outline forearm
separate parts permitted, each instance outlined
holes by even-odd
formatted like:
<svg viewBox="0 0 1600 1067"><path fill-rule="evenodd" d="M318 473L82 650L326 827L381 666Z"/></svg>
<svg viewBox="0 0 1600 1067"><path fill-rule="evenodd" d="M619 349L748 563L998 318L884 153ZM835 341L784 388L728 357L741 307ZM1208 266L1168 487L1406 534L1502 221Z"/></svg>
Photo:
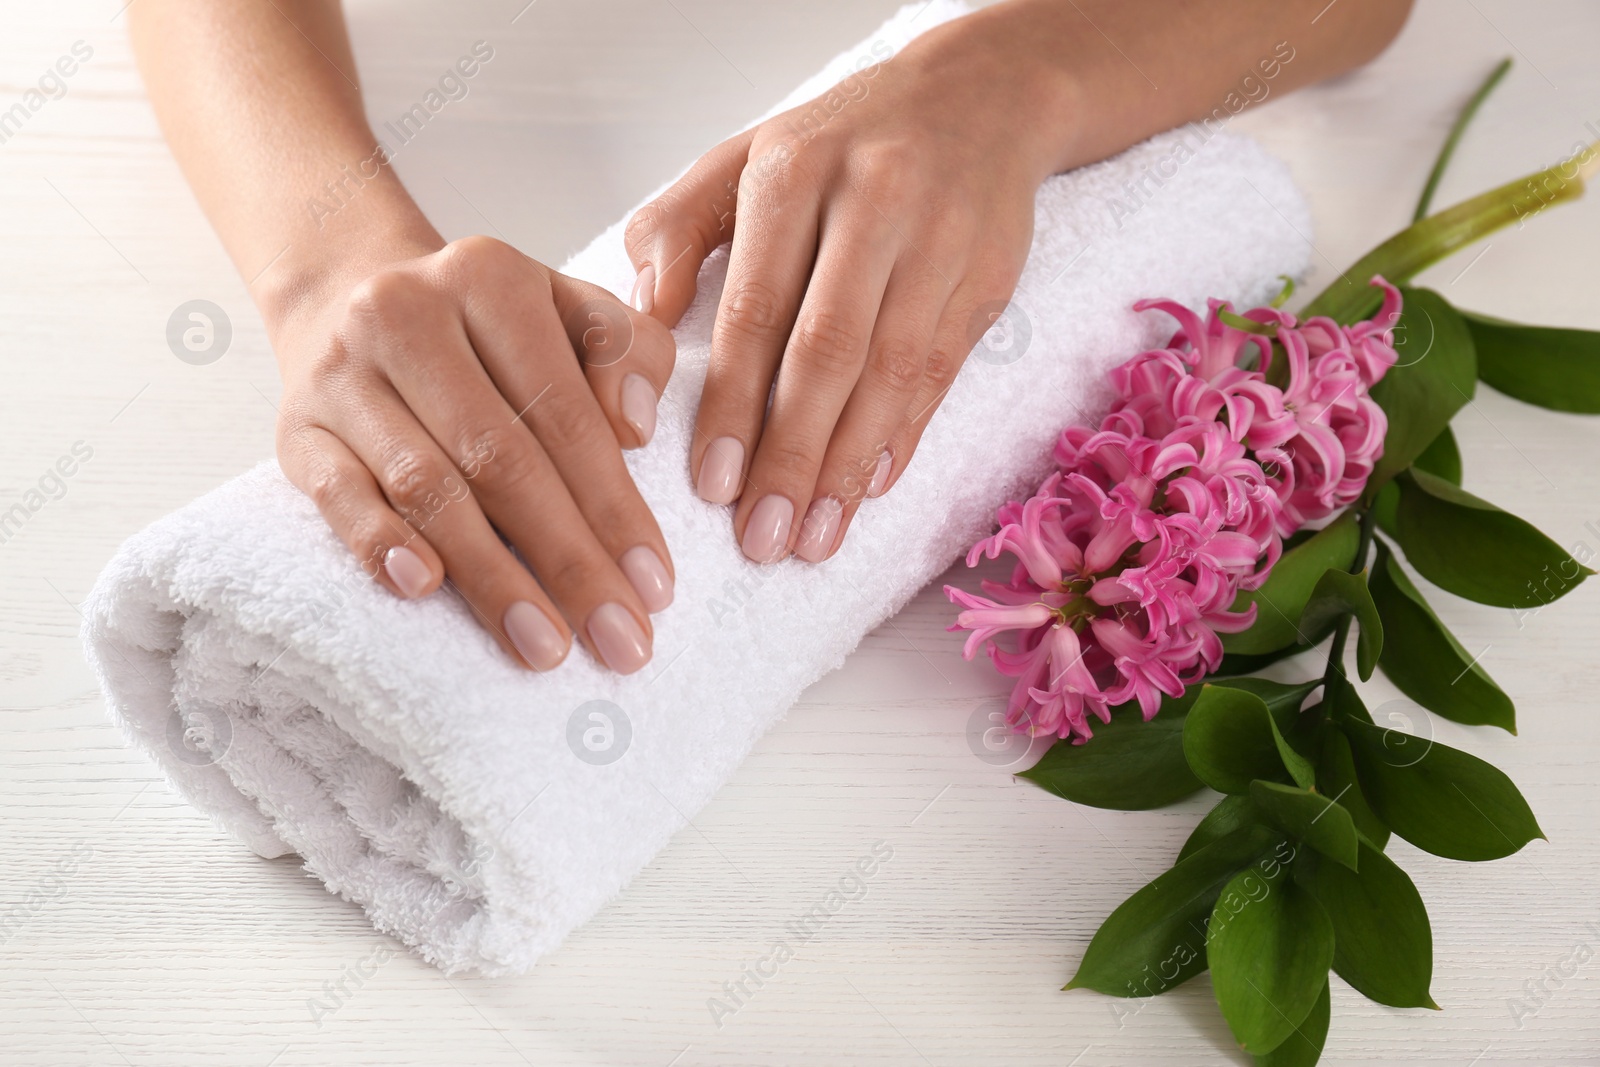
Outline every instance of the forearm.
<svg viewBox="0 0 1600 1067"><path fill-rule="evenodd" d="M1410 0L1192 0L1009 0L933 30L915 46L923 57L948 66L950 77L961 78L962 56L991 48L1011 58L1011 74L1037 103L1029 121L1040 141L1032 147L1045 174L1101 160L1153 134L1192 121L1208 121L1212 128L1250 105L1356 68L1378 54L1397 35L1410 10Z"/></svg>
<svg viewBox="0 0 1600 1067"><path fill-rule="evenodd" d="M402 248L413 254L438 248L442 242L396 178L365 119L351 51L337 0L143 0L129 9L133 43L148 91L169 143L203 207L270 325L328 277L377 263Z"/></svg>

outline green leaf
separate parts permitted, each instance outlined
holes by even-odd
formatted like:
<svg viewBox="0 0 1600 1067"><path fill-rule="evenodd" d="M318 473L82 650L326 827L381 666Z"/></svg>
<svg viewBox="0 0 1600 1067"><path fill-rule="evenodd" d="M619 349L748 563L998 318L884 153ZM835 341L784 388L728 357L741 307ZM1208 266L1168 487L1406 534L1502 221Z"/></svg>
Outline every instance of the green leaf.
<svg viewBox="0 0 1600 1067"><path fill-rule="evenodd" d="M1262 823L1262 813L1256 808L1248 795L1226 795L1212 808L1191 833L1178 855L1179 863L1206 846L1233 833Z"/></svg>
<svg viewBox="0 0 1600 1067"><path fill-rule="evenodd" d="M1235 611L1243 611L1251 604L1257 604L1257 620L1244 632L1221 635L1224 651L1234 654L1259 655L1313 640L1313 634L1301 632L1298 623L1319 579L1329 568L1348 570L1353 563L1359 541L1359 529L1354 517L1348 510L1327 527L1296 547L1284 552L1259 590L1240 592L1231 608Z"/></svg>
<svg viewBox="0 0 1600 1067"><path fill-rule="evenodd" d="M1314 1067L1320 1058L1325 1043L1331 1016L1329 989L1326 979L1321 991L1311 1010L1282 1044L1270 1052L1254 1057L1255 1067Z"/></svg>
<svg viewBox="0 0 1600 1067"><path fill-rule="evenodd" d="M1400 286L1430 265L1505 226L1525 223L1530 217L1555 204L1582 196L1585 186L1584 168L1574 168L1569 160L1563 160L1548 169L1512 181L1429 216L1392 236L1348 268L1297 315L1302 322L1323 314L1346 326L1374 315L1382 301L1382 293L1366 283L1377 274Z"/></svg>
<svg viewBox="0 0 1600 1067"><path fill-rule="evenodd" d="M1308 653L1311 647L1326 639L1331 633L1331 627L1327 632L1305 634L1310 639L1308 645L1289 644L1271 652L1255 655L1225 653L1214 678L1250 675L1291 657Z"/></svg>
<svg viewBox="0 0 1600 1067"><path fill-rule="evenodd" d="M1280 755L1273 728L1271 712L1262 698L1241 688L1206 683L1184 724L1183 747L1190 768L1201 781L1220 792L1235 794L1247 793L1253 779L1289 780L1290 776Z"/></svg>
<svg viewBox="0 0 1600 1067"><path fill-rule="evenodd" d="M1327 797L1309 790L1258 780L1251 784L1250 796L1269 821L1291 837L1303 840L1318 851L1352 869L1358 864L1358 839L1355 826L1348 811Z"/></svg>
<svg viewBox="0 0 1600 1067"><path fill-rule="evenodd" d="M1383 627L1369 590L1366 571L1355 575L1346 570L1329 569L1319 580L1301 618L1300 627L1302 631L1312 632L1329 625L1343 615L1353 615L1359 624L1357 659L1359 677L1364 681L1369 680L1377 663L1383 642Z"/></svg>
<svg viewBox="0 0 1600 1067"><path fill-rule="evenodd" d="M1458 486L1462 484L1463 466L1459 448L1451 428L1447 425L1433 441L1414 461L1413 468L1424 470Z"/></svg>
<svg viewBox="0 0 1600 1067"><path fill-rule="evenodd" d="M1222 889L1236 873L1269 853L1281 839L1258 825L1224 836L1184 859L1132 895L1110 914L1094 935L1075 974L1065 989L1089 988L1111 996L1142 997L1161 994L1203 971L1207 967L1205 923Z"/></svg>
<svg viewBox="0 0 1600 1067"><path fill-rule="evenodd" d="M1447 858L1471 861L1498 859L1515 853L1531 840L1544 835L1521 792L1505 774L1483 760L1431 740L1341 717L1338 724L1349 739L1361 788L1376 814L1397 834L1423 850Z"/></svg>
<svg viewBox="0 0 1600 1067"><path fill-rule="evenodd" d="M1080 746L1058 741L1033 767L1018 775L1059 796L1078 803L1118 810L1144 810L1166 806L1203 788L1200 780L1189 770L1183 747L1184 720L1200 692L1194 687L1180 699L1164 698L1158 716L1146 723L1136 703L1113 707L1111 722L1095 727L1093 739Z"/></svg>
<svg viewBox="0 0 1600 1067"><path fill-rule="evenodd" d="M1314 767L1312 761L1293 746L1278 722L1278 715L1269 715L1268 722L1279 757L1294 782L1301 787L1309 789L1314 785Z"/></svg>
<svg viewBox="0 0 1600 1067"><path fill-rule="evenodd" d="M1481 603L1507 608L1530 608L1553 602L1594 573L1530 524L1425 471L1412 471L1399 478L1400 494L1397 510L1397 538L1413 568L1446 591Z"/></svg>
<svg viewBox="0 0 1600 1067"><path fill-rule="evenodd" d="M1397 536L1397 517L1399 490L1392 480L1380 490L1373 499L1371 507L1378 529L1392 537Z"/></svg>
<svg viewBox="0 0 1600 1067"><path fill-rule="evenodd" d="M1385 626L1386 640L1379 662L1386 676L1408 697L1433 712L1457 722L1474 725L1495 725L1515 734L1515 709L1512 701L1440 621L1384 544L1379 543L1371 581L1371 592Z"/></svg>
<svg viewBox="0 0 1600 1067"><path fill-rule="evenodd" d="M1390 1006L1439 1008L1429 993L1433 965L1431 925L1423 902L1409 876L1371 843L1361 842L1359 870L1328 863L1317 864L1306 885L1323 906L1332 923L1335 937L1334 970L1358 991L1373 1000Z"/></svg>
<svg viewBox="0 0 1600 1067"><path fill-rule="evenodd" d="M1254 694L1266 704L1279 726L1287 732L1299 713L1305 698L1321 684L1320 679L1297 683L1285 683L1257 677L1241 677L1219 678L1215 677L1208 680L1209 684L1240 690Z"/></svg>
<svg viewBox="0 0 1600 1067"><path fill-rule="evenodd" d="M1341 732L1334 730L1325 735L1320 753L1317 774L1317 785L1320 792L1334 800L1348 812L1357 830L1380 850L1386 845L1391 832L1367 803L1358 781L1349 741ZM1354 694L1352 687L1342 686L1342 692Z"/></svg>
<svg viewBox="0 0 1600 1067"><path fill-rule="evenodd" d="M1270 881L1254 868L1237 874L1221 891L1209 925L1207 949L1215 997L1234 1035L1246 1051L1260 1056L1280 1047L1310 1013L1327 982L1335 948L1333 927L1324 909L1310 893L1282 874Z"/></svg>
<svg viewBox="0 0 1600 1067"><path fill-rule="evenodd" d="M1370 500L1385 483L1407 468L1433 443L1457 411L1473 397L1478 369L1471 334L1455 309L1441 296L1429 289L1402 289L1404 303L1401 318L1395 332L1399 362L1371 389L1371 397L1382 407L1389 421L1382 454L1369 478L1366 499Z"/></svg>
<svg viewBox="0 0 1600 1067"><path fill-rule="evenodd" d="M1462 311L1478 353L1478 372L1481 380L1507 395L1548 409L1585 414L1600 414L1600 332L1584 330L1524 325Z"/></svg>

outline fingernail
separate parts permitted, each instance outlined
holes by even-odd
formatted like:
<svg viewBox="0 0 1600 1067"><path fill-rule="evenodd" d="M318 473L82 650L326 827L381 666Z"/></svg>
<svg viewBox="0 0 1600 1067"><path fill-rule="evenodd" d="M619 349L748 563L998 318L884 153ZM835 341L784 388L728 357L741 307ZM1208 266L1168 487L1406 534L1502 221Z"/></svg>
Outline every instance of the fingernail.
<svg viewBox="0 0 1600 1067"><path fill-rule="evenodd" d="M623 379L620 392L620 407L623 418L638 436L641 445L647 444L652 438L656 428L658 399L652 384L640 374L629 374Z"/></svg>
<svg viewBox="0 0 1600 1067"><path fill-rule="evenodd" d="M656 273L654 266L647 263L638 273L630 298L630 304L638 311L645 314L649 314L653 308Z"/></svg>
<svg viewBox="0 0 1600 1067"><path fill-rule="evenodd" d="M744 450L742 443L736 438L730 436L718 438L709 444L703 456L697 483L697 493L703 499L714 504L729 504L737 497L741 481Z"/></svg>
<svg viewBox="0 0 1600 1067"><path fill-rule="evenodd" d="M796 555L809 562L818 563L823 561L832 545L842 514L842 503L836 497L826 496L813 501L802 523L801 535L796 547Z"/></svg>
<svg viewBox="0 0 1600 1067"><path fill-rule="evenodd" d="M506 634L523 658L536 670L547 671L558 665L565 656L566 644L559 631L543 611L529 601L516 601L506 610L503 621Z"/></svg>
<svg viewBox="0 0 1600 1067"><path fill-rule="evenodd" d="M383 565L386 574L406 598L420 597L431 580L431 574L426 565L416 553L404 546L397 546L389 549L384 558Z"/></svg>
<svg viewBox="0 0 1600 1067"><path fill-rule="evenodd" d="M607 602L594 609L589 618L588 632L602 659L612 670L624 674L633 673L650 660L650 648L644 633L629 610L616 602Z"/></svg>
<svg viewBox="0 0 1600 1067"><path fill-rule="evenodd" d="M868 487L867 494L869 498L876 498L884 492L887 485L892 466L892 454L886 449L879 456L873 476Z"/></svg>
<svg viewBox="0 0 1600 1067"><path fill-rule="evenodd" d="M775 493L762 498L756 505L749 516L741 546L745 555L756 562L769 563L781 559L785 552L794 510L792 502L786 497Z"/></svg>
<svg viewBox="0 0 1600 1067"><path fill-rule="evenodd" d="M619 566L649 612L654 613L661 611L671 604L673 599L673 582L664 563L651 548L645 545L638 545L628 550L619 558Z"/></svg>

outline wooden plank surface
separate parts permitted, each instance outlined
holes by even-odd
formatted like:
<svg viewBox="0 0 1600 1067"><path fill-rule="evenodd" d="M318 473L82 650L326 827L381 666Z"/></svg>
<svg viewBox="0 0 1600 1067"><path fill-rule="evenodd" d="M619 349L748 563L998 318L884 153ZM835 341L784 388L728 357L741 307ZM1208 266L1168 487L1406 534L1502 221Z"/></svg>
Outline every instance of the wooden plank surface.
<svg viewBox="0 0 1600 1067"><path fill-rule="evenodd" d="M77 604L120 539L270 453L277 375L258 318L165 151L131 62L118 0L6 0L0 9L0 109L81 39L94 55L0 152L0 508L19 498L78 441L94 454L0 550L0 906L41 894L0 945L0 1064L928 1064L1175 1065L1238 1062L1203 979L1147 1004L1058 991L1106 911L1166 864L1206 802L1127 815L1081 808L1043 794L972 751L967 726L1003 681L960 658L943 599L928 591L798 704L718 797L624 895L525 980L450 980L400 952L329 1013L309 1005L357 964L385 958L395 946L288 861L255 860L167 790L111 728L77 642ZM374 117L400 111L478 38L497 51L472 93L403 154L397 166L448 236L497 231L538 257L557 263L685 163L894 9L882 0L782 4L708 0L487 0L437 5L358 0L350 12ZM1393 846L1431 906L1439 1013L1381 1009L1336 980L1327 1064L1600 1064L1600 832L1595 787L1600 755L1600 586L1525 618L1439 596L1443 616L1522 707L1520 737L1423 720L1440 740L1490 757L1521 783L1550 838L1503 862L1468 867ZM1315 208L1314 286L1404 221L1454 109L1501 54L1518 64L1461 149L1441 204L1552 162L1600 134L1600 10L1582 0L1423 0L1400 42L1370 69L1239 119L1290 163ZM1600 421L1539 412L1485 390L1457 421L1471 489L1533 520L1564 544L1600 545ZM1600 202L1566 206L1433 271L1424 279L1464 306L1518 319L1600 328ZM715 1020L708 1004L877 840L894 850L865 897L840 912L737 1012ZM205 368L178 362L163 341L168 314L194 297L221 304L235 328L231 352ZM1377 681L1364 689L1382 715L1396 692ZM1527 983L1549 991L1535 1008Z"/></svg>

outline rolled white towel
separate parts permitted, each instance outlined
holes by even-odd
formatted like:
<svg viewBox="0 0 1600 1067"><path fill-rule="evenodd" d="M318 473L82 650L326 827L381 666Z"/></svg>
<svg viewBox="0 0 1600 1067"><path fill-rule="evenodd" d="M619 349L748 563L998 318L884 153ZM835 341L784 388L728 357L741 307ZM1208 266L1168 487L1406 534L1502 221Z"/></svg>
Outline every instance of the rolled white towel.
<svg viewBox="0 0 1600 1067"><path fill-rule="evenodd" d="M85 643L115 717L188 799L265 857L297 852L330 890L361 905L374 923L449 972L523 973L626 884L705 803L806 686L841 664L858 642L991 528L995 506L1038 484L1061 426L1100 414L1106 368L1165 337L1173 323L1129 310L1138 298L1168 295L1198 308L1209 295L1260 301L1307 262L1308 211L1282 165L1245 140L1194 126L1158 137L1109 161L1048 180L1036 198L1036 240L1011 309L975 349L892 494L864 505L840 553L819 567L792 560L765 567L747 563L734 542L728 509L699 501L687 475L687 454L727 258L724 248L703 266L699 297L677 330L678 368L662 399L655 440L627 461L674 554L678 600L655 619L655 659L632 677L610 674L578 647L561 668L541 676L513 666L453 591L404 602L372 582L270 460L130 538L106 568L86 604ZM808 99L966 7L937 0L909 7L799 88L780 109ZM634 282L617 223L562 269L624 296Z"/></svg>

